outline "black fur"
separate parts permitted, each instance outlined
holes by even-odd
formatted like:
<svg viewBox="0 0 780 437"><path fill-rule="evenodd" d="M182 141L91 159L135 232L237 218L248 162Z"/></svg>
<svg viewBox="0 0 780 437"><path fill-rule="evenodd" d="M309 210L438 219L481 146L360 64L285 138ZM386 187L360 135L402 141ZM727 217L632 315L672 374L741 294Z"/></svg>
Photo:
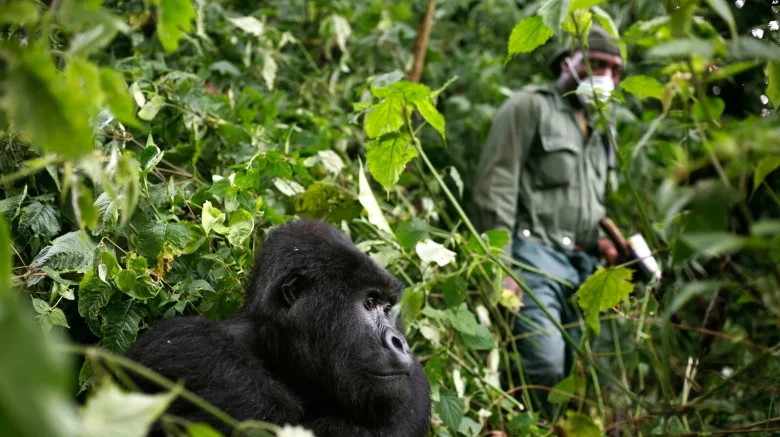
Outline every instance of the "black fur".
<svg viewBox="0 0 780 437"><path fill-rule="evenodd" d="M160 320L136 342L126 355L171 379L184 381L186 387L240 421L254 419L279 424L299 424L313 430L317 436L383 436L414 437L427 435L430 419L429 384L420 364L411 356L398 324L387 316L386 309L399 300L403 288L401 283L354 246L350 239L331 226L315 220L300 220L280 226L270 233L255 259L255 269L244 305L236 316L219 323L198 317L179 317ZM204 421L225 432L229 431L221 422L184 400L177 400L167 412L194 421Z"/></svg>

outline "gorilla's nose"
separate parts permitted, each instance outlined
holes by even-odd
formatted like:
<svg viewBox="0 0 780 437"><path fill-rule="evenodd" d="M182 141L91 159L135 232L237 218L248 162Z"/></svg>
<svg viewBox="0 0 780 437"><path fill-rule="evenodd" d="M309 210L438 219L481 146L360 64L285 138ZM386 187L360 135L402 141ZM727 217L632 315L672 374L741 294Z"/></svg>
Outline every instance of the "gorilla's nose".
<svg viewBox="0 0 780 437"><path fill-rule="evenodd" d="M389 353L393 367L397 367L400 370L407 372L411 369L412 363L412 356L404 336L392 328L385 328L382 338L384 347Z"/></svg>

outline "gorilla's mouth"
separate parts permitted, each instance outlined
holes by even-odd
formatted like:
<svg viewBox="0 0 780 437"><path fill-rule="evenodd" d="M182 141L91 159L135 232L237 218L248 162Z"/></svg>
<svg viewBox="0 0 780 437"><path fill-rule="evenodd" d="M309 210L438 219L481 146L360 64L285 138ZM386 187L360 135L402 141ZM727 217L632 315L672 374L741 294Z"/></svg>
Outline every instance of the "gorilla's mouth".
<svg viewBox="0 0 780 437"><path fill-rule="evenodd" d="M402 371L400 372L384 373L380 373L368 372L369 375L375 378L386 379L391 379L396 378L405 377L409 378L410 374L409 372Z"/></svg>

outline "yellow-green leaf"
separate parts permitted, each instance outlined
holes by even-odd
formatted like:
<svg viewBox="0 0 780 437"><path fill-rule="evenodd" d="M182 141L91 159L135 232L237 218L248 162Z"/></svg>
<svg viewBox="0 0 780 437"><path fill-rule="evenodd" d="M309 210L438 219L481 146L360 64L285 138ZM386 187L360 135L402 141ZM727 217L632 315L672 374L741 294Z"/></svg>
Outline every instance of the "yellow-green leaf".
<svg viewBox="0 0 780 437"><path fill-rule="evenodd" d="M594 422L590 416L572 411L566 411L566 419L562 426L567 437L602 437L604 434Z"/></svg>
<svg viewBox="0 0 780 437"><path fill-rule="evenodd" d="M754 176L754 190L758 188L768 175L780 167L780 156L764 156L757 164Z"/></svg>
<svg viewBox="0 0 780 437"><path fill-rule="evenodd" d="M101 81L101 87L108 105L113 115L122 122L128 125L138 127L139 123L135 117L133 101L127 87L127 85L121 73L108 68L103 68L100 73Z"/></svg>
<svg viewBox="0 0 780 437"><path fill-rule="evenodd" d="M561 31L561 27L564 20L568 14L571 0L546 0L539 9L538 13L542 18L544 25L558 35Z"/></svg>
<svg viewBox="0 0 780 437"><path fill-rule="evenodd" d="M578 303L585 313L587 323L593 329L596 334L600 333L599 313L613 307L623 300L633 289L633 285L631 281L633 271L625 267L619 267L606 269L600 268L584 283L580 287L576 294L578 298Z"/></svg>
<svg viewBox="0 0 780 437"><path fill-rule="evenodd" d="M388 139L370 141L366 146L367 150L366 157L368 167L373 177L388 191L392 189L397 182L407 163L418 155L412 143L411 138L407 135L398 135Z"/></svg>
<svg viewBox="0 0 780 437"><path fill-rule="evenodd" d="M780 108L780 61L776 61L767 63L766 74L768 81L766 92L769 99L776 108Z"/></svg>
<svg viewBox="0 0 780 437"><path fill-rule="evenodd" d="M366 117L365 122L365 129L369 138L375 138L385 134L397 132L404 125L404 116L403 112L404 104L404 100L399 96L395 95L391 95L372 108Z"/></svg>
<svg viewBox="0 0 780 437"><path fill-rule="evenodd" d="M664 86L654 78L649 76L637 75L639 76L632 76L621 82L620 87L626 91L642 99L649 97L661 100L663 98Z"/></svg>
<svg viewBox="0 0 780 437"><path fill-rule="evenodd" d="M508 46L508 58L518 53L524 53L532 51L546 42L554 33L552 30L545 26L541 17L533 16L522 20L514 27L510 36Z"/></svg>
<svg viewBox="0 0 780 437"><path fill-rule="evenodd" d="M16 1L1 5L0 6L0 24L10 24L15 23L24 25L25 24L37 22L38 16L38 9L32 1Z"/></svg>
<svg viewBox="0 0 780 437"><path fill-rule="evenodd" d="M424 100L414 101L415 105L424 119L435 129L439 132L442 137L446 139L445 128L445 120L443 116L429 100L423 99Z"/></svg>
<svg viewBox="0 0 780 437"><path fill-rule="evenodd" d="M155 4L158 6L157 29L157 35L164 49L169 52L175 51L178 45L179 40L183 37L183 34L192 31L192 21L196 16L191 0L155 0Z"/></svg>

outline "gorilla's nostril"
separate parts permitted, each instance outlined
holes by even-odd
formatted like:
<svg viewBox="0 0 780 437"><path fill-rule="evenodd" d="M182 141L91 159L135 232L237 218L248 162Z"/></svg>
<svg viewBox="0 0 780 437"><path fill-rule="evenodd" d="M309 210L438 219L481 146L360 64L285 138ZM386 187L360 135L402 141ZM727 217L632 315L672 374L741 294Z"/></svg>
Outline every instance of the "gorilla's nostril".
<svg viewBox="0 0 780 437"><path fill-rule="evenodd" d="M392 339L392 342L393 346L399 350L403 351L403 344L399 338L394 336Z"/></svg>

